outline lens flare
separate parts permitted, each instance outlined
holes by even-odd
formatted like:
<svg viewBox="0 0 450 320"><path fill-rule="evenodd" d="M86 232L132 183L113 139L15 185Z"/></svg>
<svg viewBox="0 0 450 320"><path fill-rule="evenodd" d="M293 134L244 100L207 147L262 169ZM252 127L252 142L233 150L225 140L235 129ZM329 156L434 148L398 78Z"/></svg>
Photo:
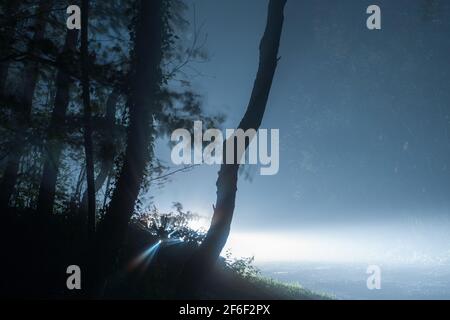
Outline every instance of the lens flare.
<svg viewBox="0 0 450 320"><path fill-rule="evenodd" d="M153 259L157 253L161 245L162 241L163 240L160 240L154 244L147 249L132 261L129 268L131 270L135 269L140 266L142 267L142 270L145 270Z"/></svg>

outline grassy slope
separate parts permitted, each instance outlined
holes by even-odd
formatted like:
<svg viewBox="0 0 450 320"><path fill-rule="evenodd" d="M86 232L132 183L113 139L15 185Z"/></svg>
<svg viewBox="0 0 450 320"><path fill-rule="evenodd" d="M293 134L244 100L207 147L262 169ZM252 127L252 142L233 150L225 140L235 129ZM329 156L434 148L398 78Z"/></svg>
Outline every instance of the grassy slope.
<svg viewBox="0 0 450 320"><path fill-rule="evenodd" d="M329 297L311 291L302 287L298 284L288 284L280 282L270 278L258 276L244 277L230 270L220 272L211 278L215 279L209 281L205 295L200 298L211 299L251 300L312 300L329 299Z"/></svg>

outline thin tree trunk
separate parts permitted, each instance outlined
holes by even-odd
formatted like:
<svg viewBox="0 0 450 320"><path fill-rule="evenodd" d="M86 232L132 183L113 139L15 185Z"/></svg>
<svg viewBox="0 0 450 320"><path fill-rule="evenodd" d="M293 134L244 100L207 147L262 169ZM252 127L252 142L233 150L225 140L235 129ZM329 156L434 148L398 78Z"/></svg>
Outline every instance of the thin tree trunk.
<svg viewBox="0 0 450 320"><path fill-rule="evenodd" d="M78 204L80 200L81 195L82 187L85 177L86 166L82 166L79 173L78 177L74 194L73 194L71 202L74 204L74 207L78 207Z"/></svg>
<svg viewBox="0 0 450 320"><path fill-rule="evenodd" d="M96 294L101 294L108 274L113 270L118 253L125 237L129 221L134 211L135 205L140 189L146 167L150 159L150 149L153 139L152 115L158 106L157 97L162 79L160 66L162 59L163 33L163 20L164 0L141 0L135 38L133 63L128 104L130 116L130 123L127 138L127 145L124 157L124 162L113 193L112 198L104 218L99 226L96 256L98 263L91 279Z"/></svg>
<svg viewBox="0 0 450 320"><path fill-rule="evenodd" d="M227 240L229 233L234 211L237 187L239 164L230 165L222 164L216 184L217 188L217 199L210 228L204 240L198 249L186 264L181 275L178 291L179 297L188 297L196 291L202 280L213 268ZM244 130L253 129L258 130L262 121L278 61L278 53L284 18L284 8L287 0L270 0L268 10L268 18L265 32L260 44L260 57L259 66L250 101L245 114L238 127ZM224 144L224 150L226 150L225 146L228 142L227 140ZM226 156L224 152L223 157L225 163ZM236 158L234 163L238 163Z"/></svg>
<svg viewBox="0 0 450 320"><path fill-rule="evenodd" d="M106 205L108 197L108 192L110 187L111 181L111 177L113 172L111 171L107 178L105 189L105 191L103 199L102 210L104 210L106 209Z"/></svg>
<svg viewBox="0 0 450 320"><path fill-rule="evenodd" d="M95 211L96 207L95 198L95 189L94 166L93 152L92 131L92 113L90 101L90 91L89 68L88 34L89 4L89 0L82 0L82 13L81 46L82 68L82 95L84 107L84 141L86 164L86 174L88 198L88 215L87 219L88 227L88 238L92 240L95 232L96 216Z"/></svg>
<svg viewBox="0 0 450 320"><path fill-rule="evenodd" d="M95 191L96 193L101 189L111 172L114 165L115 150L114 141L114 134L115 118L116 108L118 100L119 95L117 91L113 91L108 98L106 111L105 122L106 125L104 129L104 138L105 148L110 150L105 150L104 154L101 160L101 165L100 170L95 180ZM88 206L88 194L87 189L83 194L80 206L81 212L87 212Z"/></svg>
<svg viewBox="0 0 450 320"><path fill-rule="evenodd" d="M63 125L69 102L70 94L70 88L71 82L70 75L61 69L58 72L56 82L56 92L52 114L48 131L46 150L47 151L40 186L37 204L37 213L41 215L46 215L52 213L55 197L56 185L60 161L63 145L62 137L64 133ZM75 51L78 37L78 30L68 30L65 41L64 47L58 60L59 64L70 63L70 59L74 56L71 54Z"/></svg>
<svg viewBox="0 0 450 320"><path fill-rule="evenodd" d="M13 136L12 141L10 141L10 152L2 180L0 183L0 208L8 209L10 199L14 192L18 177L19 163L25 148L27 130L29 125L31 114L33 98L38 79L39 69L38 63L34 62L25 63L22 86L19 98L19 104L17 112L15 116L15 125L16 129ZM37 19L35 24L33 37L28 46L28 52L33 53L36 51L36 44L43 40L47 23L45 17L45 13L51 8L51 1L47 0L40 2L38 9Z"/></svg>

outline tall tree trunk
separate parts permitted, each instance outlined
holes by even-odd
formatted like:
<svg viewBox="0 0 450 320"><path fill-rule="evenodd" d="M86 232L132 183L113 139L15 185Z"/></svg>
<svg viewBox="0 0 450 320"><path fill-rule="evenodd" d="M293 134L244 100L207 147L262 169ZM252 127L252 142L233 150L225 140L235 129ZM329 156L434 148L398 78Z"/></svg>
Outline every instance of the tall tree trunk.
<svg viewBox="0 0 450 320"><path fill-rule="evenodd" d="M150 148L153 137L152 115L158 106L157 97L162 79L160 64L162 60L164 0L141 0L136 30L132 71L130 78L130 89L128 102L130 121L127 137L127 145L124 157L124 162L113 193L112 198L104 218L98 227L98 239L96 251L96 258L98 263L91 279L96 281L97 290L102 290L108 275L113 269L120 248L124 240L130 219L134 211L135 205L140 189L146 167L150 159Z"/></svg>
<svg viewBox="0 0 450 320"><path fill-rule="evenodd" d="M88 39L89 11L89 0L82 0L81 45L82 73L82 95L84 107L84 141L86 165L87 193L88 191L88 215L87 219L89 240L92 240L95 232L96 217L95 210L96 205L95 200L95 189L94 166L93 152L92 131L92 113L90 101L89 60Z"/></svg>
<svg viewBox="0 0 450 320"><path fill-rule="evenodd" d="M0 56L4 57L8 56L10 48L13 42L13 38L15 35L15 31L18 21L16 17L14 17L19 6L18 1L12 0L5 0L3 5L3 9L4 21L1 22L6 24L1 26L0 32L3 32L2 40L5 36L4 42L6 43L2 43L0 51ZM9 61L0 62L0 97L4 97L5 91L4 93L9 67Z"/></svg>
<svg viewBox="0 0 450 320"><path fill-rule="evenodd" d="M104 136L103 147L104 149L100 161L101 163L99 172L95 180L95 192L97 192L101 189L111 172L113 168L115 155L114 134L115 118L116 108L118 100L119 94L117 91L113 91L108 98L105 119ZM88 194L87 189L83 194L82 199L80 204L81 214L87 212L88 208Z"/></svg>
<svg viewBox="0 0 450 320"><path fill-rule="evenodd" d="M58 72L56 80L56 94L48 132L45 159L42 178L41 180L37 204L37 213L43 215L51 214L53 209L58 171L63 145L62 137L64 133L63 125L69 102L70 96L70 88L71 82L70 75L61 68ZM69 64L77 45L78 34L78 30L68 30L65 41L64 47L58 59L58 65Z"/></svg>
<svg viewBox="0 0 450 320"><path fill-rule="evenodd" d="M224 163L221 167L216 184L217 188L217 197L212 220L209 230L203 242L186 264L181 275L178 293L180 297L188 297L196 291L202 280L214 266L228 238L234 211L238 177L239 165L236 158L233 166L225 163L226 155L223 151L223 159ZM246 130L251 129L258 130L262 121L276 68L278 60L278 53L284 18L284 8L287 0L269 0L268 15L266 29L260 44L260 56L259 67L250 100L245 114L239 125L238 129ZM224 142L224 152L226 145L230 140Z"/></svg>
<svg viewBox="0 0 450 320"><path fill-rule="evenodd" d="M0 183L0 208L7 210L10 199L15 190L18 177L19 164L25 147L27 131L30 121L34 92L38 81L39 67L38 63L34 62L27 62L24 67L23 77L21 90L19 93L19 104L18 109L15 115L15 131L12 139L10 143L10 152L2 180ZM39 3L38 11L34 28L34 34L27 48L29 53L35 53L36 49L36 44L43 40L47 23L45 16L51 5L51 1L44 0Z"/></svg>

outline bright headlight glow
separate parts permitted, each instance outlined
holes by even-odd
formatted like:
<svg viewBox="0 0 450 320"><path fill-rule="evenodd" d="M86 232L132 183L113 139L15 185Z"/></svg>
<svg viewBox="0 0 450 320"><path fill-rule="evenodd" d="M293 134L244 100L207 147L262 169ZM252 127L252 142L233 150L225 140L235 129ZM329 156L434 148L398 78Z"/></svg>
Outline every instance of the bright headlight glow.
<svg viewBox="0 0 450 320"><path fill-rule="evenodd" d="M275 233L237 233L231 235L226 248L231 250L234 256L241 257L255 256L255 260L259 262L264 261L351 261L363 254L363 248L358 247L340 239L328 237Z"/></svg>
<svg viewBox="0 0 450 320"><path fill-rule="evenodd" d="M318 230L306 232L231 232L229 239L223 253L229 248L235 257L247 257L254 256L256 262L321 262L356 263L360 262L367 263L420 264L430 264L434 265L450 263L450 251L445 244L449 242L447 233L441 235L431 234L424 230L412 233L408 230L394 230L390 227L358 229L358 228L335 231L325 230Z"/></svg>

